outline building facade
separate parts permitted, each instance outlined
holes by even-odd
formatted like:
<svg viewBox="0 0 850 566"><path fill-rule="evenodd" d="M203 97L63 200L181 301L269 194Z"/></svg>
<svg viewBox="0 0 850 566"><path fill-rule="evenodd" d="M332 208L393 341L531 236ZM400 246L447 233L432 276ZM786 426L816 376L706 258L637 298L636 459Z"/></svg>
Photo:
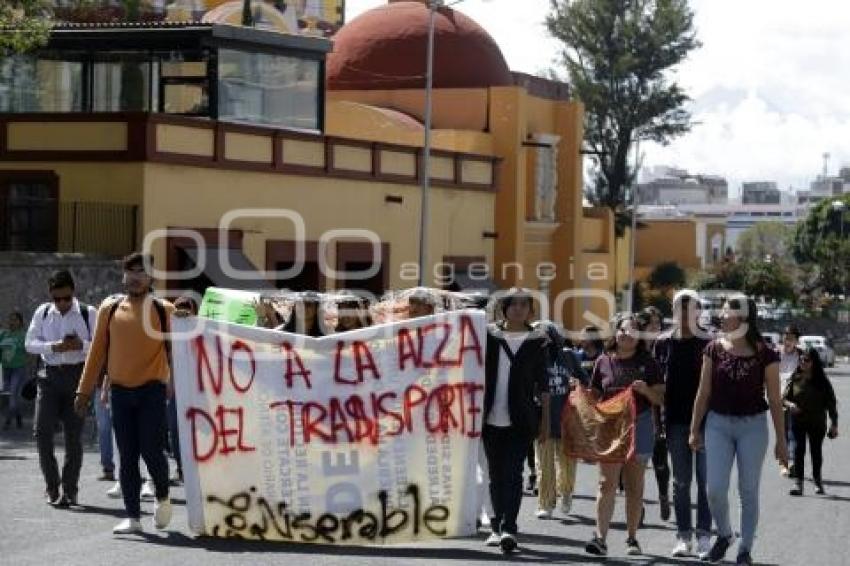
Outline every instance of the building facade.
<svg viewBox="0 0 850 566"><path fill-rule="evenodd" d="M144 25L67 24L57 26L42 52L4 64L0 74L0 214L6 221L0 244L4 250L122 254L148 244L171 292L208 286L313 289L357 288L377 292L416 285L422 196L425 39L429 12L423 2L394 2L361 15L328 40L267 29L244 28L214 21L149 23ZM588 311L606 319L620 282L611 214L583 208L581 153L583 110L563 84L510 72L494 41L474 21L448 8L440 8L437 20L429 197L426 282L455 288L527 286L551 300L548 315L578 327Z"/></svg>

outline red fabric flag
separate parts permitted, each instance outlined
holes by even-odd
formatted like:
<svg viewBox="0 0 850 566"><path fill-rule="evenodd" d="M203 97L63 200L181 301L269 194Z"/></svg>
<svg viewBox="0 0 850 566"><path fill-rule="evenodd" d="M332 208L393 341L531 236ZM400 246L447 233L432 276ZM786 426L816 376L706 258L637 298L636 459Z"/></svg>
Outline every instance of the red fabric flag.
<svg viewBox="0 0 850 566"><path fill-rule="evenodd" d="M590 393L583 387L577 387L570 395L562 414L562 448L567 456L593 462L624 463L634 455L635 419L637 411L631 387L604 401L595 402Z"/></svg>

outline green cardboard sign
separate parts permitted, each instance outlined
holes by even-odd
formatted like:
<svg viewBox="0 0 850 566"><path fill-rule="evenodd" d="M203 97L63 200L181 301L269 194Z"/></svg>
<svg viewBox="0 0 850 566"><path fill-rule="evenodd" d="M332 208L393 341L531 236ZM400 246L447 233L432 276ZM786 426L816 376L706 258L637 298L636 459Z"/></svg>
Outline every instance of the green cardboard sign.
<svg viewBox="0 0 850 566"><path fill-rule="evenodd" d="M208 287L205 293L199 311L199 316L214 320L252 326L256 326L257 318L254 302L260 298L260 294L251 292L213 287Z"/></svg>

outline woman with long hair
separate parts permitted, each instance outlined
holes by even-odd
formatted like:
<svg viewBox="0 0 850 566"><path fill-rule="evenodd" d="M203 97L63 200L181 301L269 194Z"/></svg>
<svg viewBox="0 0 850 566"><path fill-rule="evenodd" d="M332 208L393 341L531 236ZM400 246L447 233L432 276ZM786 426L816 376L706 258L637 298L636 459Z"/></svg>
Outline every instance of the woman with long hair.
<svg viewBox="0 0 850 566"><path fill-rule="evenodd" d="M788 460L780 386L778 354L764 343L757 326L757 312L755 302L743 295L736 295L726 301L721 314L721 336L709 344L704 351L701 375L690 428L690 444L693 451L705 447L707 458L707 494L710 510L716 524L718 536L707 557L710 562L721 561L734 540L730 521L728 495L732 464L737 461L739 493L741 504L741 537L736 564L752 564L751 553L759 517L759 492L761 475L768 445L768 425L765 413L769 408L776 434L775 456L781 463Z"/></svg>
<svg viewBox="0 0 850 566"><path fill-rule="evenodd" d="M644 330L634 316L629 315L617 318L614 327L616 334L609 342L606 353L597 359L591 379L591 390L602 400L610 398L630 387L635 397L636 413L634 432L634 456L625 463L599 463L599 490L597 496L597 521L596 532L585 548L586 552L596 555L607 555L606 539L614 508L616 491L622 471L626 495L627 555L641 555L642 551L636 537L643 504L644 474L647 461L652 457L654 440L651 407L663 403L664 387L658 365L647 350L645 342L638 335Z"/></svg>
<svg viewBox="0 0 850 566"><path fill-rule="evenodd" d="M817 494L824 494L821 475L822 463L822 445L826 435L834 439L837 435L837 423L838 419L836 397L832 386L826 374L820 357L816 349L810 347L800 356L798 369L794 373L784 393L784 404L793 417L792 432L795 440L794 461L795 479L796 485L790 491L791 496L803 496L804 467L807 439L810 446L814 482ZM831 424L827 430L827 414Z"/></svg>

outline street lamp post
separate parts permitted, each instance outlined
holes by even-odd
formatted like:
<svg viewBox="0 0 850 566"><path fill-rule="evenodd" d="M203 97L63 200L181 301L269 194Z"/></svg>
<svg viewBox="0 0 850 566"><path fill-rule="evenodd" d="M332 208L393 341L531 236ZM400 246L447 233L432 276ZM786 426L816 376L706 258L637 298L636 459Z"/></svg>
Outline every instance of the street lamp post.
<svg viewBox="0 0 850 566"><path fill-rule="evenodd" d="M840 200L834 200L831 204L833 210L838 212L840 220L840 234L842 241L844 238L844 212L846 208L846 204Z"/></svg>
<svg viewBox="0 0 850 566"><path fill-rule="evenodd" d="M436 11L443 1L439 0L428 0L429 14L427 50L425 103L424 120L424 138L422 159L420 168L421 184L420 231L419 244L419 286L426 286L426 268L428 264L428 250L427 245L429 216L430 168L432 108L433 62Z"/></svg>
<svg viewBox="0 0 850 566"><path fill-rule="evenodd" d="M831 204L831 209L839 213L840 225L840 234L841 244L843 244L844 236L844 213L847 206L844 201L840 200L834 200ZM847 289L844 285L842 291L843 291L846 299L847 293Z"/></svg>

